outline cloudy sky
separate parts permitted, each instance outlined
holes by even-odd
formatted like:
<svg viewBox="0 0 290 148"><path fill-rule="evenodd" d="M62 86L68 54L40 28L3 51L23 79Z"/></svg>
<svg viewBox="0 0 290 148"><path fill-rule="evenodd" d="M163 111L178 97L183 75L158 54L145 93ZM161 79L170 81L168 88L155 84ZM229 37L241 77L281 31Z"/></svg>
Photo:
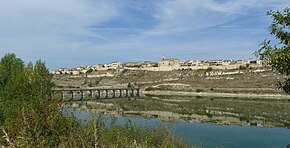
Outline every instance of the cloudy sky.
<svg viewBox="0 0 290 148"><path fill-rule="evenodd" d="M159 61L163 53L167 57L175 57L182 60L187 59L245 59L253 56L252 53L259 48L259 44L266 38L271 39L267 29L271 21L265 13L270 10L280 10L290 5L290 0L59 0L55 1L51 0L0 0L0 55L2 56L8 52L13 52L27 62L39 59L44 59L50 69L55 69L61 67L76 67L80 65L90 65L98 63L109 63L113 61Z"/></svg>

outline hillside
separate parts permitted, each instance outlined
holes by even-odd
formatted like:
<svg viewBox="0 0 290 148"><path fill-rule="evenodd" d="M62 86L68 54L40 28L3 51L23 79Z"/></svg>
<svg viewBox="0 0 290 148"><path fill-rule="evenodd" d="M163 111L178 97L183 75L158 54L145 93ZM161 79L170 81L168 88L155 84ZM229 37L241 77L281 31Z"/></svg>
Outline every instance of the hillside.
<svg viewBox="0 0 290 148"><path fill-rule="evenodd" d="M74 87L78 88L95 87L127 87L128 83L135 85L145 90L163 90L184 91L207 92L239 93L246 93L271 94L275 93L280 94L285 94L276 88L276 84L285 78L283 76L269 70L262 69L234 70L185 70L163 71L125 70L124 70L120 70L94 71L86 75L54 75L53 81L57 87Z"/></svg>

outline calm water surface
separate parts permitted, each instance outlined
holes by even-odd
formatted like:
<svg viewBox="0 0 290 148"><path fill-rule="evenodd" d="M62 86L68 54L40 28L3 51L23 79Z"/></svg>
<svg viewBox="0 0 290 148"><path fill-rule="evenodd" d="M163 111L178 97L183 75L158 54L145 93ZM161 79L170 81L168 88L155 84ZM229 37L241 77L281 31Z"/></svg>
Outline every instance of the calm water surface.
<svg viewBox="0 0 290 148"><path fill-rule="evenodd" d="M123 124L129 121L142 127L152 127L163 126L169 129L174 134L183 138L183 139L187 144L192 145L199 146L207 148L217 147L222 148L263 148L286 148L286 144L290 144L290 129L280 128L266 128L250 126L247 125L243 126L227 126L211 124L207 123L189 122L176 122L172 123L168 122L162 122L158 119L149 119L137 116L128 116L124 115L116 118L116 123ZM78 119L85 121L91 120L93 116L99 116L94 114L82 111L79 111L71 109L66 109L67 113L73 112ZM109 122L111 116L103 115L104 119Z"/></svg>

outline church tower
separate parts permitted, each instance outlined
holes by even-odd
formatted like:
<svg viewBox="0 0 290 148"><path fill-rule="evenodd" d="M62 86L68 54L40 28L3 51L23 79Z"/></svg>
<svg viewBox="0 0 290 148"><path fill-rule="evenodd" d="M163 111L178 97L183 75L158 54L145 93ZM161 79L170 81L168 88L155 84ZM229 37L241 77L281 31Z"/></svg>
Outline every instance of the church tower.
<svg viewBox="0 0 290 148"><path fill-rule="evenodd" d="M166 59L163 52L162 57L162 59L160 60L164 61Z"/></svg>

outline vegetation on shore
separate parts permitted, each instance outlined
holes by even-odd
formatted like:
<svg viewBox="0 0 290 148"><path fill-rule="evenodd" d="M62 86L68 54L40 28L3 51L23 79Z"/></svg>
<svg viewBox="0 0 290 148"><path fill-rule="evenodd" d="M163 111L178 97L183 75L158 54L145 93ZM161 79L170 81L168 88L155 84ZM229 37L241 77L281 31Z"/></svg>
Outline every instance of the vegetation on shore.
<svg viewBox="0 0 290 148"><path fill-rule="evenodd" d="M278 88L283 89L286 93L290 94L290 77L289 79L290 73L290 31L289 33L290 25L290 8L285 8L284 10L270 11L266 14L272 18L272 23L269 28L270 34L274 35L278 42L279 43L273 46L270 40L266 40L261 44L261 48L256 52L256 54L259 58L263 60L275 70L282 74L286 75L286 76L283 82L278 83Z"/></svg>
<svg viewBox="0 0 290 148"><path fill-rule="evenodd" d="M50 90L55 85L51 82L52 77L45 65L45 63L39 60L34 65L30 62L26 66L23 61L14 54L8 53L1 59L0 64L0 145L7 147L184 147L180 139L172 136L166 129L159 128L153 129L140 128L131 124L121 125L113 124L109 127L104 126L102 119L96 119L88 123L79 122L74 116L64 116L60 109L57 102L50 97Z"/></svg>

